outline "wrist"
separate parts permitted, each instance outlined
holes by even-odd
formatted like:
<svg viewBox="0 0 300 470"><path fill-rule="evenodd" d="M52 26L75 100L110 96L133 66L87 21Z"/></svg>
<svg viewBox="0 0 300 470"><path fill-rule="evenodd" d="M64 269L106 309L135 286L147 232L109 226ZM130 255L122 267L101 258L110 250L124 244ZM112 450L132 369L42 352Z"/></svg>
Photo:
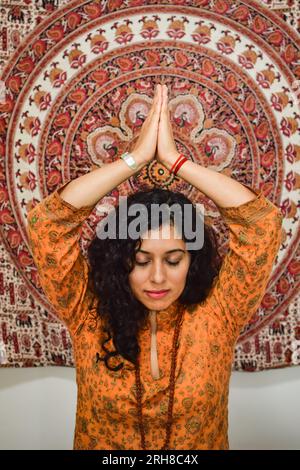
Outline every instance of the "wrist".
<svg viewBox="0 0 300 470"><path fill-rule="evenodd" d="M134 171L140 171L148 162L143 156L143 155L136 150L134 150L130 152L132 155L137 164L137 169Z"/></svg>
<svg viewBox="0 0 300 470"><path fill-rule="evenodd" d="M120 160L123 160L126 166L131 170L132 174L134 174L140 172L143 167L147 162L142 158L141 154L135 150L134 150L126 152L130 155L125 158L124 154L122 154Z"/></svg>
<svg viewBox="0 0 300 470"><path fill-rule="evenodd" d="M170 170L180 155L180 153L178 152L174 152L174 153L169 155L169 156L165 158L160 162L169 170Z"/></svg>

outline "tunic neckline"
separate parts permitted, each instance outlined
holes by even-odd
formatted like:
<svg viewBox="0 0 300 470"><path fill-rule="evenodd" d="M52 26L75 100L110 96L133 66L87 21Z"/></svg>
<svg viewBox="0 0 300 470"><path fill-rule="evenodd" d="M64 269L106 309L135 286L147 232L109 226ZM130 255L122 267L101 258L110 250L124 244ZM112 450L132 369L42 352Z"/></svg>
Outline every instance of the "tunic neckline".
<svg viewBox="0 0 300 470"><path fill-rule="evenodd" d="M175 327L177 316L179 312L181 305L178 299L165 309L161 310L157 310L154 316L153 311L149 311L149 315L147 321L147 329L152 330L155 324L156 332L163 331L167 332L171 330ZM150 321L152 317L152 322Z"/></svg>

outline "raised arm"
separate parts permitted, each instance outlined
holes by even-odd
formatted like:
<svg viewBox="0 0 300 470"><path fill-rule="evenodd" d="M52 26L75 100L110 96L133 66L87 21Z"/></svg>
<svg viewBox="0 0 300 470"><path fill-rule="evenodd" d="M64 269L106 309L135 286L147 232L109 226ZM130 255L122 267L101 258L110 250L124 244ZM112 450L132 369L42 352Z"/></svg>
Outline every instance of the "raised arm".
<svg viewBox="0 0 300 470"><path fill-rule="evenodd" d="M212 314L223 320L235 339L239 336L242 330L249 322L259 307L267 289L275 259L281 244L282 234L281 228L282 224L282 216L280 210L265 197L261 191L251 189L256 193L256 197L245 203L238 206L218 208L229 229L229 249L226 255L217 278L206 301L207 306L211 308Z"/></svg>
<svg viewBox="0 0 300 470"><path fill-rule="evenodd" d="M224 207L237 206L249 201L256 196L246 187L235 180L213 170L206 168L188 160L180 168L177 175L188 182L211 199L218 207ZM169 171L180 155L177 149L173 134L168 105L168 90L165 84L162 88L162 100L157 143L157 153L158 159Z"/></svg>
<svg viewBox="0 0 300 470"><path fill-rule="evenodd" d="M282 234L282 215L279 209L264 196L261 190L256 190L240 183L226 176L188 161L180 169L178 174L213 200L217 206L229 230L229 249L223 261L221 269L217 278L206 301L206 306L211 308L212 313L223 322L236 339L259 307L269 281L273 265L280 246Z"/></svg>
<svg viewBox="0 0 300 470"><path fill-rule="evenodd" d="M80 249L79 242L82 223L89 216L97 201L140 168L133 170L121 159L64 184L29 211L28 216L28 236L34 262L38 270L41 287L52 305L55 309L58 317L65 323L71 334L75 334L88 314L88 307L93 301L92 294L88 289L88 265Z"/></svg>
<svg viewBox="0 0 300 470"><path fill-rule="evenodd" d="M38 271L40 286L51 304L54 308L57 315L67 326L71 334L75 334L87 313L89 304L92 300L90 293L87 289L88 281L88 266L80 250L79 242L81 225L93 209L93 206L85 207L78 209L62 199L59 192L69 184L66 183L33 207L27 214L28 224L27 228L29 241L34 263Z"/></svg>
<svg viewBox="0 0 300 470"><path fill-rule="evenodd" d="M98 169L69 182L65 183L33 207L28 213L28 236L34 262L38 270L41 287L56 311L57 315L67 326L71 334L76 334L87 317L90 305L94 304L94 297L88 287L88 264L81 252L79 244L81 225L91 212L98 201L113 189L140 170L149 161L154 157L156 147L158 122L160 107L160 95L157 93L147 118L143 124L139 138L132 152L137 164L135 169L130 168L123 159L119 159Z"/></svg>
<svg viewBox="0 0 300 470"><path fill-rule="evenodd" d="M258 308L265 293L275 259L281 242L282 230L282 216L280 210L264 196L261 190L256 190L241 183L227 176L188 160L179 169L178 176L188 182L211 199L217 206L229 229L229 250L225 257L219 274L206 301L206 306L211 309L212 314L219 318L226 326L228 331L236 338ZM164 90L158 138L158 158L169 170L180 155L177 151L173 136L167 104L167 94Z"/></svg>
<svg viewBox="0 0 300 470"><path fill-rule="evenodd" d="M73 181L65 188L61 194L62 198L77 208L84 206L94 205L109 192L130 177L137 173L148 163L152 160L155 154L157 145L157 135L161 104L161 99L160 84L156 88L153 103L147 116L143 124L137 141L135 144L134 149L130 152L133 156L137 164L137 169L131 169L121 158L112 163L104 165L100 168L80 177Z"/></svg>

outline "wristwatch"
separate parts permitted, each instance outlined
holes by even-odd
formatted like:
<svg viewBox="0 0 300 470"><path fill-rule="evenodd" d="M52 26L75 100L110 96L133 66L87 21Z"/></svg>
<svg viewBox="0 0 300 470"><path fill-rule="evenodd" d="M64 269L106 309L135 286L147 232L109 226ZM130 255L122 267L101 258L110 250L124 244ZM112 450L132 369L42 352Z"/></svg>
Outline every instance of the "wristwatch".
<svg viewBox="0 0 300 470"><path fill-rule="evenodd" d="M130 168L135 169L138 167L138 166L132 154L128 152L124 152L126 153L122 154L120 158L122 158Z"/></svg>

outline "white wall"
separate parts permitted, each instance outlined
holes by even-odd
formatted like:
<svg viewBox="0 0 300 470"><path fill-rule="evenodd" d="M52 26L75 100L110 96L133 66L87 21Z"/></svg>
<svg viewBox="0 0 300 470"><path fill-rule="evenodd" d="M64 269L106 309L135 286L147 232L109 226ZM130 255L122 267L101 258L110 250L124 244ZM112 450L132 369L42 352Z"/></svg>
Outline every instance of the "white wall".
<svg viewBox="0 0 300 470"><path fill-rule="evenodd" d="M72 449L75 419L76 399L75 369L71 368L57 367L10 369L0 369L0 449ZM231 380L229 408L229 436L231 449L300 449L300 366L254 373L233 372Z"/></svg>

